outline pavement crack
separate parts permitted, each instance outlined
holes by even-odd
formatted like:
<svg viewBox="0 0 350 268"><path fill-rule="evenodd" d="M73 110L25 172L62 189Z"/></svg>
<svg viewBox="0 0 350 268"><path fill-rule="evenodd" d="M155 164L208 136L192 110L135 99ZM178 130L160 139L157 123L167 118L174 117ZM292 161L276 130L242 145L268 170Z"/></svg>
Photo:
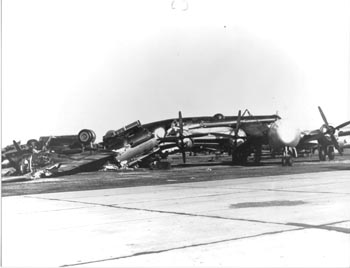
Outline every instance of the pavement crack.
<svg viewBox="0 0 350 268"><path fill-rule="evenodd" d="M345 233L350 233L350 229L341 227L329 226L339 223L347 222L349 220L335 222L319 225L313 225L301 223L286 222L288 223L267 221L251 219L230 217L225 217L214 215L209 215L181 212L162 210L151 209L131 207L114 205L115 204L103 204L91 202L87 202L81 201L60 199L50 198L36 197L26 196L30 198L35 198L49 200L67 202L85 204L94 206L98 206L107 207L120 209L138 211L142 211L154 213L158 213L183 216L208 218L225 220L249 222L265 224L273 224L273 225L301 227L304 229L314 228Z"/></svg>
<svg viewBox="0 0 350 268"><path fill-rule="evenodd" d="M273 235L287 232L296 231L304 229L305 228L301 227L299 228L291 229L287 230L275 231L262 233L248 236L230 238L226 239L213 241L188 245L164 249L149 251L138 252L133 254L116 257L107 258L103 259L76 263L70 264L66 264L59 267L68 267L89 264L98 263L102 262L122 259L152 254L157 254L171 251L191 248L216 244L246 239L269 235Z"/></svg>
<svg viewBox="0 0 350 268"><path fill-rule="evenodd" d="M331 226L331 225L339 223L348 222L347 221L343 221L339 222L331 223L319 225L313 225L301 223L286 223L291 226L302 227L306 229L318 229L330 231L334 231L347 234L350 234L350 228L340 227L335 226Z"/></svg>
<svg viewBox="0 0 350 268"><path fill-rule="evenodd" d="M48 200L57 201L76 203L97 206L107 207L120 209L138 211L142 211L156 213L160 213L174 215L188 216L195 217L200 217L218 219L236 221L252 222L257 223L270 224L281 225L285 226L288 225L284 223L267 221L251 219L239 218L229 217L225 217L214 215L208 215L191 213L183 212L172 211L162 210L151 209L141 208L123 206L119 206L114 204L103 204L91 202L78 201L74 200L59 199L53 198L34 197L26 196L32 198L36 198Z"/></svg>

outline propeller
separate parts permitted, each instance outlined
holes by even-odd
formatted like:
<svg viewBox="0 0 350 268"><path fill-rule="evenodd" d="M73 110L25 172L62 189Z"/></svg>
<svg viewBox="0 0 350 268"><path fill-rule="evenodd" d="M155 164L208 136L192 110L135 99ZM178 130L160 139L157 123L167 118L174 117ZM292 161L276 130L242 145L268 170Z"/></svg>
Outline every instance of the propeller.
<svg viewBox="0 0 350 268"><path fill-rule="evenodd" d="M239 110L237 120L235 132L235 145L237 148L237 138L239 130L241 118L241 110Z"/></svg>
<svg viewBox="0 0 350 268"><path fill-rule="evenodd" d="M180 145L181 143L180 147L181 147L180 149L182 153L182 154L183 163L186 163L186 154L184 148L184 143L183 126L183 120L181 111L179 111L179 127L180 133L179 131L180 137Z"/></svg>
<svg viewBox="0 0 350 268"><path fill-rule="evenodd" d="M338 135L339 136L349 136L350 135L350 131L340 131Z"/></svg>
<svg viewBox="0 0 350 268"><path fill-rule="evenodd" d="M323 112L320 106L318 106L319 111L323 120L325 123L328 128L329 126L329 125L324 113Z"/></svg>
<svg viewBox="0 0 350 268"><path fill-rule="evenodd" d="M318 106L319 111L324 122L325 123L326 131L323 135L325 134L329 134L331 139L331 141L335 148L336 148L340 155L342 155L341 149L337 141L337 140L334 135L335 131L335 129L340 129L338 128L343 127L349 124L350 124L350 122L347 122L340 125L336 128L333 127L329 125L327 119L320 106Z"/></svg>
<svg viewBox="0 0 350 268"><path fill-rule="evenodd" d="M350 121L346 121L348 122L345 122L336 127L335 129L339 130L340 129L350 124Z"/></svg>
<svg viewBox="0 0 350 268"><path fill-rule="evenodd" d="M234 138L234 145L236 149L237 146L237 139L239 138L238 135L239 129L241 125L240 125L242 114L241 115L241 110L239 110L236 124L236 128L233 130L229 136L228 134L228 137L232 139L233 136ZM235 135L231 135L233 132L234 134ZM222 135L221 133L220 135Z"/></svg>
<svg viewBox="0 0 350 268"><path fill-rule="evenodd" d="M15 148L17 152L22 152L23 151L19 145L14 139L13 142Z"/></svg>

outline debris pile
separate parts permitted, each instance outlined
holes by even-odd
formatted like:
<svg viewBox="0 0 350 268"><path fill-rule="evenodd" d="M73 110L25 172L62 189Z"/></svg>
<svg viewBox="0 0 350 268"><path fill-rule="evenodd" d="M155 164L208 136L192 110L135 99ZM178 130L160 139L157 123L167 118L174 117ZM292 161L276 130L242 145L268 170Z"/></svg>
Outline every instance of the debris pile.
<svg viewBox="0 0 350 268"><path fill-rule="evenodd" d="M63 136L53 136L41 137L39 141L32 139L27 142L27 144L22 144L13 140L13 144L2 149L2 176L8 176L29 175L32 179L57 176L67 174L71 174L86 169L98 169L93 165L94 160L98 162L98 165L102 165L105 158L106 158L106 154L91 157L93 150L97 150L97 145L91 143L89 144L82 144L77 135L67 135ZM83 133L81 137L85 139L84 142L89 141L89 137L83 136L87 133ZM87 157L90 160L84 161ZM91 135L93 139L96 136ZM98 160L102 159L102 163ZM90 167L89 163L93 164ZM110 152L107 157L111 155Z"/></svg>

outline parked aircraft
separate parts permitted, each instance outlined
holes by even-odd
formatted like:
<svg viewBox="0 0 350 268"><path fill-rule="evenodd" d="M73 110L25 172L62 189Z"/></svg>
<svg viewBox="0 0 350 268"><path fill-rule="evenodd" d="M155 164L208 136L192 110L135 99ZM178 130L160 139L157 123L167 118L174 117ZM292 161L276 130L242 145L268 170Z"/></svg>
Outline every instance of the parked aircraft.
<svg viewBox="0 0 350 268"><path fill-rule="evenodd" d="M328 121L323 111L320 106L318 108L324 123L319 129L313 130L308 132L304 132L302 136L298 145L299 148L314 146L313 141L317 141L317 147L320 161L325 161L327 155L329 160L333 160L335 156L335 148L342 156L342 149L336 137L337 136L345 136L350 133L339 131L343 128L350 124L350 121L345 122L335 127L329 125Z"/></svg>
<svg viewBox="0 0 350 268"><path fill-rule="evenodd" d="M342 131L340 131L338 132L338 136L337 140L340 148L343 152L344 149L350 149L350 129Z"/></svg>

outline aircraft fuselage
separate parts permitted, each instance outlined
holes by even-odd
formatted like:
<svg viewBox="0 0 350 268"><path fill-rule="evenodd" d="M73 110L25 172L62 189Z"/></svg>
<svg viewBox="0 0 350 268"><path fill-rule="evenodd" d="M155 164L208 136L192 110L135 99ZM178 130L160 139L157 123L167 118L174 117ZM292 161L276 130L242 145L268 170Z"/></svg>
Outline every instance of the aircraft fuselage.
<svg viewBox="0 0 350 268"><path fill-rule="evenodd" d="M277 150L287 146L288 147L296 147L298 144L300 140L301 136L301 131L298 129L293 127L289 122L282 120L277 120L276 122L272 123L268 132L269 145L270 145L273 150Z"/></svg>

